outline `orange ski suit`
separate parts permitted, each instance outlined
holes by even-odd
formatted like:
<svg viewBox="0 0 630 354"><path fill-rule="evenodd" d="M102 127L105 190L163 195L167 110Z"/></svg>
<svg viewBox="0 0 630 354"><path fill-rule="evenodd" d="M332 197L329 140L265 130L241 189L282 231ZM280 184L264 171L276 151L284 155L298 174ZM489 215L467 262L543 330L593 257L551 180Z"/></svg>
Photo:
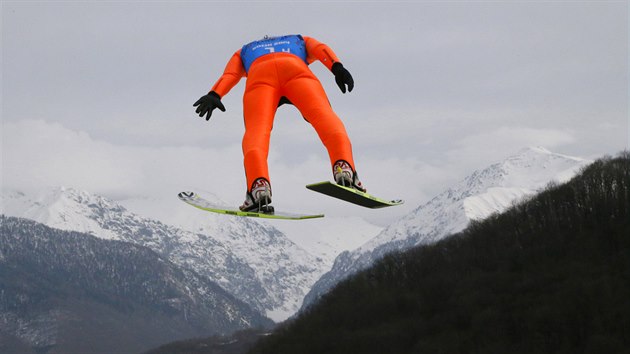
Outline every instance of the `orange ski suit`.
<svg viewBox="0 0 630 354"><path fill-rule="evenodd" d="M243 101L245 131L242 144L248 191L251 191L253 182L260 177L270 181L267 160L269 148L270 136L276 111L281 97L286 97L301 113L306 120L313 126L328 152L331 165L340 160L346 160L355 171L351 144L344 125L332 109L322 85L306 64L318 60L330 70L335 62L339 61L334 52L327 46L310 37L304 36L307 56L305 61L296 55L280 52L266 54L254 60L247 73L241 58L241 50L236 51L227 64L223 74L211 89L223 98L243 77L247 77Z"/></svg>

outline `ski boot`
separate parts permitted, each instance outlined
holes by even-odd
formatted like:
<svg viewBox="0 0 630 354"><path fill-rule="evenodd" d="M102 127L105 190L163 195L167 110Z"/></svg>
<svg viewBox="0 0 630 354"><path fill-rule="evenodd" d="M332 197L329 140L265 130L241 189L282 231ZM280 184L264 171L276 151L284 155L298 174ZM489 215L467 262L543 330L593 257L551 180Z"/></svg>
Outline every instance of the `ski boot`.
<svg viewBox="0 0 630 354"><path fill-rule="evenodd" d="M361 192L366 192L366 190L363 186L358 177L358 174L352 168L349 163L343 160L339 160L334 164L333 169L333 174L335 182L339 185L355 189Z"/></svg>
<svg viewBox="0 0 630 354"><path fill-rule="evenodd" d="M269 214L274 214L274 207L270 205L271 201L271 187L269 181L264 178L258 178L253 182L251 190L246 193L246 198L243 204L238 208L242 211L251 211Z"/></svg>

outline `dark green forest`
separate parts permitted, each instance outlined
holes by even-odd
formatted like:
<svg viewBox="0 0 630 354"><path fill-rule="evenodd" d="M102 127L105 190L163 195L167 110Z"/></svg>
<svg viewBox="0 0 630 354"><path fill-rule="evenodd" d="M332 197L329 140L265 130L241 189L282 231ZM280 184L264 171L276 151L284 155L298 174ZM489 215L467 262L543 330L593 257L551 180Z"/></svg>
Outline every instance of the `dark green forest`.
<svg viewBox="0 0 630 354"><path fill-rule="evenodd" d="M549 186L541 193L481 222L474 222L464 231L435 244L388 255L372 267L341 283L306 313L276 329L274 333L261 339L249 353L597 353L630 353L630 154L625 152L616 157L598 160L584 169L568 183Z"/></svg>

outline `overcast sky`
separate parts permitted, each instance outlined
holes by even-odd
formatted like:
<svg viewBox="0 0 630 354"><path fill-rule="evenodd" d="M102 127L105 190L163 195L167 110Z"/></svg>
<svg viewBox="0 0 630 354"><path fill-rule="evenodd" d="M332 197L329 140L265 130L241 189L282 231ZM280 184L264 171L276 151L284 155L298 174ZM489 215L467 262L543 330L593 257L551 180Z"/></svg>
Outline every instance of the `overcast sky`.
<svg viewBox="0 0 630 354"><path fill-rule="evenodd" d="M177 192L185 188L211 191L237 207L244 199L245 185L240 144L243 132L241 101L245 79L223 99L227 112L215 111L209 123L195 114L192 104L217 81L231 55L245 43L269 35L302 33L328 44L355 78L355 90L344 95L335 85L333 75L318 61L310 66L325 86L332 106L345 123L353 144L358 171L369 192L388 198L404 198L406 206L374 212L328 200L304 189L304 184L332 178L327 155L315 132L292 106L281 106L276 117L269 160L276 209L362 216L382 225L395 220L475 170L532 145L569 155L592 158L628 149L628 5L626 1L359 2L182 2L170 1L22 2L2 1L2 188L29 189L62 185L117 198Z"/></svg>

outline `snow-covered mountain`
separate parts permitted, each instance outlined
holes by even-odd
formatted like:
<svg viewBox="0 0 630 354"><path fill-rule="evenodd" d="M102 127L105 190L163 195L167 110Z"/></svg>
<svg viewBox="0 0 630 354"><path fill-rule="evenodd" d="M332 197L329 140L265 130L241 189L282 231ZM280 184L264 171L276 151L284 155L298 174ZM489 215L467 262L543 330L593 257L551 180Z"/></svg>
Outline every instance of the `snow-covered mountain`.
<svg viewBox="0 0 630 354"><path fill-rule="evenodd" d="M298 310L305 295L315 281L328 269L324 262L291 242L283 233L271 226L261 224L245 218L220 218L188 207L183 212L190 218L202 219L203 223L192 220L188 223L195 230L185 230L132 212L118 203L100 196L69 188L59 188L34 196L30 196L20 192L2 191L2 213L7 215L28 218L58 229L83 232L105 239L126 241L148 247L180 266L191 269L217 283L232 294L267 316L277 321L287 318ZM173 214L178 212L177 207L170 209L166 204L163 208ZM187 207L173 197L174 203Z"/></svg>
<svg viewBox="0 0 630 354"><path fill-rule="evenodd" d="M355 250L341 253L336 259L331 270L319 279L305 298L303 308L305 308L336 284L350 275L364 269L389 252L407 249L418 245L433 243L449 235L463 230L471 220L478 220L506 209L515 202L542 189L552 181L561 182L566 181L576 174L578 170L590 162L584 159L557 154L540 147L532 147L524 149L502 161L491 165L484 169L476 171L457 184L387 227L378 235Z"/></svg>
<svg viewBox="0 0 630 354"><path fill-rule="evenodd" d="M187 269L176 266L146 247L119 241L100 239L88 234L59 230L31 220L0 216L0 352L47 353L138 353L167 342L212 334L227 334L252 327L271 326L272 322L207 278Z"/></svg>
<svg viewBox="0 0 630 354"><path fill-rule="evenodd" d="M197 210L177 200L173 191L164 196L124 199L118 202L69 188L60 188L37 195L28 195L18 192L3 191L1 212L8 215L29 218L56 228L84 232L106 239L122 240L149 247L177 264L194 270L219 284L235 296L276 321L289 317L299 309L303 299L307 305L346 276L364 268L388 252L434 241L465 228L470 220L480 219L509 206L516 200L535 192L553 180L564 181L589 161L553 153L541 148L529 148L475 173L384 229L370 224L361 219L333 218L295 222L271 223L254 219L227 217ZM211 193L201 193L208 198L212 198Z"/></svg>

